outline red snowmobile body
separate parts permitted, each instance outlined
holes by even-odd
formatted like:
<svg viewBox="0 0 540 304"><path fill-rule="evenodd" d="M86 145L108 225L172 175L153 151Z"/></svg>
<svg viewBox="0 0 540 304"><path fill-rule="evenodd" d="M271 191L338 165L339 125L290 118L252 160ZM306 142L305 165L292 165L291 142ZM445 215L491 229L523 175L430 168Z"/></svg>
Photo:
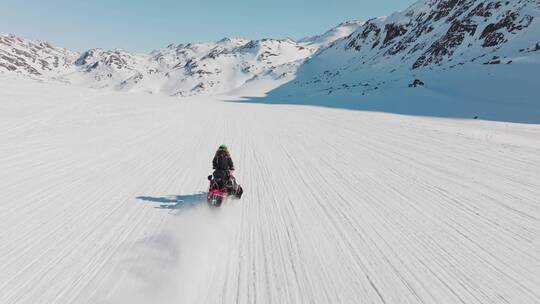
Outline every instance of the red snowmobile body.
<svg viewBox="0 0 540 304"><path fill-rule="evenodd" d="M240 185L236 183L234 176L230 175L228 180L224 180L216 178L209 174L208 179L210 182L209 190L208 191L207 200L210 206L219 207L224 202L226 198L230 196L234 196L234 198L240 199L243 193L243 189Z"/></svg>

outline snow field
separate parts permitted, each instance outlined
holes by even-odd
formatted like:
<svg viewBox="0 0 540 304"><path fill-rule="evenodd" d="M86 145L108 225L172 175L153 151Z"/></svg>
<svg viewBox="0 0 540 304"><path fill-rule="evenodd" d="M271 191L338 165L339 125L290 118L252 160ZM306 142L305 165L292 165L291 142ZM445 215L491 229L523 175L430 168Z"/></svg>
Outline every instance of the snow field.
<svg viewBox="0 0 540 304"><path fill-rule="evenodd" d="M300 106L221 102L215 98L202 97L179 100L141 94L119 93L2 77L0 107L0 303L474 303L540 303L540 178L540 129L538 125L412 116ZM191 198L206 190L213 150L221 143L229 144L237 169L236 177L246 190L241 201L231 201L218 210L209 210L205 204ZM182 199L175 210L165 206Z"/></svg>

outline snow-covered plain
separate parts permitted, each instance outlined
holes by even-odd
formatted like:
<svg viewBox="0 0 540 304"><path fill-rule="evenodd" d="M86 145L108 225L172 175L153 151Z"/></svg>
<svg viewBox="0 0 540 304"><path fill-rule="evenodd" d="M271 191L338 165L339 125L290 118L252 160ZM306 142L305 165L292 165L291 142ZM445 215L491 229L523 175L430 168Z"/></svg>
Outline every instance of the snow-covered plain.
<svg viewBox="0 0 540 304"><path fill-rule="evenodd" d="M121 93L12 78L1 76L0 89L0 303L389 303L540 303L540 125L416 116L303 106L221 102L219 97L197 97L177 99L134 93ZM230 201L218 210L210 210L203 201L213 150L221 143L229 144L237 169L236 175L247 191L241 201Z"/></svg>

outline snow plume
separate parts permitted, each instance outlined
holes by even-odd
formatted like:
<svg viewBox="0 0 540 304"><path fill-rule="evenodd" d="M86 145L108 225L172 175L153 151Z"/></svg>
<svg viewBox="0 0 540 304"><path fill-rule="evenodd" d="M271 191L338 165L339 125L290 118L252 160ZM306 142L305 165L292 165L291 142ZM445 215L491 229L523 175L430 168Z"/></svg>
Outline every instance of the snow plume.
<svg viewBox="0 0 540 304"><path fill-rule="evenodd" d="M229 258L227 254L232 251L229 247L233 241L241 213L234 202L229 201L220 208L209 208L203 203L186 210L170 210L171 217L161 232L155 235L146 236L135 243L125 257L121 271L125 274L119 283L122 288L113 291L109 299L104 300L105 303L127 303L140 304L153 302L158 303L199 303L204 302L206 293L201 293L200 290L211 290L214 274L223 274Z"/></svg>

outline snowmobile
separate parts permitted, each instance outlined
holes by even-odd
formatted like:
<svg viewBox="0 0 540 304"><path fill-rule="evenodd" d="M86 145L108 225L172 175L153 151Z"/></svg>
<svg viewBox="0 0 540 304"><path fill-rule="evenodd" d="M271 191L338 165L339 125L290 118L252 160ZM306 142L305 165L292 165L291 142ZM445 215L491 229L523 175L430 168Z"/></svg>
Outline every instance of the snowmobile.
<svg viewBox="0 0 540 304"><path fill-rule="evenodd" d="M210 184L207 197L207 201L209 205L215 207L219 207L224 202L227 197L232 196L237 199L240 199L243 193L243 188L237 183L235 178L231 174L227 180L227 178L211 175L209 175L208 178Z"/></svg>

